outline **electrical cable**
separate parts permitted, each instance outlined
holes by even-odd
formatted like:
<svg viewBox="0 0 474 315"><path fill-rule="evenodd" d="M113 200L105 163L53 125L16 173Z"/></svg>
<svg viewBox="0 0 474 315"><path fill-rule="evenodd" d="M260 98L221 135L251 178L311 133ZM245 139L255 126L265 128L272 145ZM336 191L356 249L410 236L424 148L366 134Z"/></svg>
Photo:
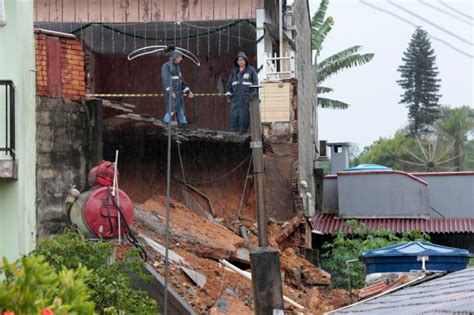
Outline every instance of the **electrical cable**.
<svg viewBox="0 0 474 315"><path fill-rule="evenodd" d="M148 256L146 250L142 247L140 243L134 234L131 229L120 205L116 202L116 198L112 197L111 199L115 206L119 212L125 224L127 230L126 235L129 242L133 244L136 248L140 250L139 254L142 259L142 260L146 262L148 260ZM117 198L118 198L120 190L118 191L117 192Z"/></svg>
<svg viewBox="0 0 474 315"><path fill-rule="evenodd" d="M212 179L204 181L189 181L189 184L195 185L208 184L216 182L221 180L232 174L240 168L252 155L251 154L248 156L243 160L236 166L229 171L222 175Z"/></svg>
<svg viewBox="0 0 474 315"><path fill-rule="evenodd" d="M397 4L390 0L387 0L387 2L401 10L415 17L444 32L454 37L459 40L472 46L474 46L474 43L473 43L458 35L446 29L415 13Z"/></svg>
<svg viewBox="0 0 474 315"><path fill-rule="evenodd" d="M383 9L373 5L369 3L364 0L359 0L359 2L365 5L381 12L383 12L396 18L403 21L408 24L412 25L412 26L416 28L420 25L418 25L388 10ZM470 58L474 58L474 55L468 53L454 46L448 42L442 39L429 34L429 37L434 40L438 41L442 43L461 54Z"/></svg>
<svg viewBox="0 0 474 315"><path fill-rule="evenodd" d="M471 20L474 20L474 17L468 15L452 7L446 3L440 0L438 0L439 3L452 11Z"/></svg>
<svg viewBox="0 0 474 315"><path fill-rule="evenodd" d="M110 231L112 235L113 233L113 226L111 218L110 205L111 194L110 189L110 185L107 185L107 197L106 201L107 215L109 223Z"/></svg>
<svg viewBox="0 0 474 315"><path fill-rule="evenodd" d="M459 21L472 26L473 24L473 23L460 18L457 16L443 9L437 7L429 3L424 0L420 0L418 1L424 5L451 17Z"/></svg>
<svg viewBox="0 0 474 315"><path fill-rule="evenodd" d="M177 126L176 125L175 132L176 136L176 140L178 155L181 169L183 185L184 185L185 199L186 206L188 206L188 195L186 179L184 169L182 158L181 149L180 145L181 143L179 139Z"/></svg>
<svg viewBox="0 0 474 315"><path fill-rule="evenodd" d="M188 188L191 185L195 185L210 184L221 180L232 174L240 168L252 155L251 154L248 156L241 162L235 167L228 172L216 178L210 180L204 181L198 181L196 182L187 180L186 184L187 184ZM181 179L175 176L174 175L171 179L171 180L182 184L184 183ZM164 174L166 174L166 171L165 171L160 167L157 168Z"/></svg>
<svg viewBox="0 0 474 315"><path fill-rule="evenodd" d="M246 176L241 196L240 201L238 212L235 221L234 230L233 228L234 232L239 222L240 214L242 209L243 203L244 198L246 193L248 181L250 175L250 171L252 166L253 159L253 155L252 154L249 163L249 165ZM226 269L227 268L223 267L224 269L220 286L216 301L216 305L222 293L223 288L226 278ZM229 260L231 252L231 250L228 250L226 260ZM231 241L232 243L232 238Z"/></svg>

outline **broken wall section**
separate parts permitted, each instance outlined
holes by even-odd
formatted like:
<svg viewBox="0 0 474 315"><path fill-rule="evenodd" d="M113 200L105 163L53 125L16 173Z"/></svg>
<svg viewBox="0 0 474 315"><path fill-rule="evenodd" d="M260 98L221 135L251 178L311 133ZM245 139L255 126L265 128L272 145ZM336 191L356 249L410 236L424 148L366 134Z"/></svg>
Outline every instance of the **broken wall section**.
<svg viewBox="0 0 474 315"><path fill-rule="evenodd" d="M264 154L265 184L265 204L267 215L279 221L283 221L291 219L295 214L295 210L293 206L293 180L296 175L297 165L297 141L293 134L294 129L291 122L278 122L274 123L267 123L263 124L263 138L265 146ZM293 110L290 115L290 120L296 123L296 118ZM291 103L297 103L296 95L292 94L291 99ZM292 91L296 88L294 80L292 80Z"/></svg>
<svg viewBox="0 0 474 315"><path fill-rule="evenodd" d="M36 132L37 158L36 170L37 178L37 227L38 237L62 232L67 225L68 220L64 202L66 195L70 188L74 186L81 191L85 189L87 173L90 166L88 162L89 150L89 114L87 108L83 103L59 98L37 97L36 105L37 134Z"/></svg>

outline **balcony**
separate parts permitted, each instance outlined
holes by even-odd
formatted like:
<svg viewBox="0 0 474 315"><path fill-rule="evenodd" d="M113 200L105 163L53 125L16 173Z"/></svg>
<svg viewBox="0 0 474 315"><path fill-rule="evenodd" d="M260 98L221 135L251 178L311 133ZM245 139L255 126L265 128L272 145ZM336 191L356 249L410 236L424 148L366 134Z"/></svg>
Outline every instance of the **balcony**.
<svg viewBox="0 0 474 315"><path fill-rule="evenodd" d="M265 58L265 73L267 77L267 80L274 81L284 80L287 79L291 79L295 77L295 59L293 51L288 51L283 54L285 55L281 57L271 54L267 54Z"/></svg>
<svg viewBox="0 0 474 315"><path fill-rule="evenodd" d="M17 179L17 162L15 159L15 88L14 83L10 80L0 80L0 179Z"/></svg>

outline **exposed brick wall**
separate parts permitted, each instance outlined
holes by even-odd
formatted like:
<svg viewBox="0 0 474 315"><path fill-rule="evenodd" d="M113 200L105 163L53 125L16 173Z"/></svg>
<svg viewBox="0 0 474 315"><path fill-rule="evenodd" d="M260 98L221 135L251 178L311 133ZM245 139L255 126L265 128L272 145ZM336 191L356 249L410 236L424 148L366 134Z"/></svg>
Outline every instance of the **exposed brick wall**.
<svg viewBox="0 0 474 315"><path fill-rule="evenodd" d="M36 84L38 96L50 96L61 97L72 100L82 100L85 96L86 89L84 63L85 55L80 43L77 39L54 34L43 33L43 31L35 31L36 49Z"/></svg>
<svg viewBox="0 0 474 315"><path fill-rule="evenodd" d="M47 72L46 63L47 59L46 50L46 38L43 36L35 34L36 50L35 54L36 56L36 87L37 95L42 96L47 96Z"/></svg>
<svg viewBox="0 0 474 315"><path fill-rule="evenodd" d="M75 39L61 39L61 54L62 76L61 76L63 88L63 97L75 100L83 98L85 94L85 87L86 89L85 78L84 63L85 55L80 43Z"/></svg>

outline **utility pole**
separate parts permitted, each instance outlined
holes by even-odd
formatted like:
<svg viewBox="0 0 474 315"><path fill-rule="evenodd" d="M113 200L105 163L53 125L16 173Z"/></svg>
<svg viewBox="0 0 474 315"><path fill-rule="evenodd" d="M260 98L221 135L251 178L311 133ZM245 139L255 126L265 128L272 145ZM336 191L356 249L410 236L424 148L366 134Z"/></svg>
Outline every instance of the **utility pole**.
<svg viewBox="0 0 474 315"><path fill-rule="evenodd" d="M264 201L264 177L263 149L258 92L258 86L251 86L255 90L252 94L250 105L251 131L251 145L253 157L253 171L255 186L257 213L258 235L259 247L250 251L250 256L252 275L252 282L254 294L254 303L256 315L262 315L283 314L284 309L280 265L279 256L278 251L268 246L267 226L267 220Z"/></svg>

